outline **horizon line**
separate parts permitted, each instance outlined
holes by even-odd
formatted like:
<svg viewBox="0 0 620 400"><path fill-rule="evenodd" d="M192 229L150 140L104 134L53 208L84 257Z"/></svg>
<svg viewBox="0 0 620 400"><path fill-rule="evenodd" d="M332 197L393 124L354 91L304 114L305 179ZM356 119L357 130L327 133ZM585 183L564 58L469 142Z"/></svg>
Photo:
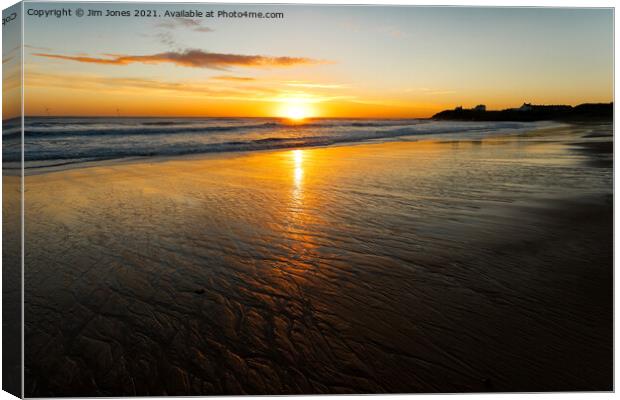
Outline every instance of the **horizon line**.
<svg viewBox="0 0 620 400"><path fill-rule="evenodd" d="M187 115L111 115L72 115L68 114L54 115L44 115L36 114L34 115L18 115L6 119L2 119L3 122L23 117L26 118L188 118L186 119L195 118L222 118L220 119L231 118L260 119L277 119L286 120L289 118L278 116L220 116L198 115L193 116ZM386 120L413 119L432 119L435 114L445 111L451 111L458 107L462 107L466 110L465 106L456 105L451 108L442 109L430 116L424 117L405 116L401 117L385 117L355 116L323 117L319 116L304 118L304 120L331 119L363 119ZM574 104L565 104L561 103L549 104L540 104L523 102L522 104L530 104L536 106L566 106L575 107L588 104L614 104L613 100L605 102L586 102ZM487 109L485 112L510 110L512 108L503 108L501 109ZM483 103L478 103L478 105L486 105Z"/></svg>

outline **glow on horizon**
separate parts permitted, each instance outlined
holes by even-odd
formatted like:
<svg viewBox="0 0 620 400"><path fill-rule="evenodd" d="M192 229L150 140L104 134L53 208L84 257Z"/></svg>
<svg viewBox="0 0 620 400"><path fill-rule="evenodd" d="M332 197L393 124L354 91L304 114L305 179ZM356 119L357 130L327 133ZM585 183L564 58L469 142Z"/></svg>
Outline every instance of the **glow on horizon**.
<svg viewBox="0 0 620 400"><path fill-rule="evenodd" d="M101 25L74 19L42 23L33 17L26 17L25 86L25 115L84 116L148 116L281 117L293 120L321 117L409 118L428 117L441 110L486 103L488 110L516 107L523 103L574 105L589 102L611 102L613 98L613 9L558 9L398 7L247 5L248 10L285 11L286 19L277 22L208 20L193 24L113 18ZM118 3L120 8L136 5ZM54 6L42 3L41 8Z"/></svg>
<svg viewBox="0 0 620 400"><path fill-rule="evenodd" d="M278 110L276 114L280 117L289 119L293 121L303 121L304 119L311 118L317 116L311 105L302 99L292 98L294 99L288 99L283 101Z"/></svg>

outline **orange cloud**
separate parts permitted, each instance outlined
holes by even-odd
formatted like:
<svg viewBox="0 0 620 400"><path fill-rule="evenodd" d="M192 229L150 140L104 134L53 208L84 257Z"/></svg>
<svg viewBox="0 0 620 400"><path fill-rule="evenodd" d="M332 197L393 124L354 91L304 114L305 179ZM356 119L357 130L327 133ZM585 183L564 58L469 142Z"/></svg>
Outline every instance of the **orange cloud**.
<svg viewBox="0 0 620 400"><path fill-rule="evenodd" d="M238 82L255 81L256 79L252 77L229 76L216 76L211 78L212 79L216 80L229 81Z"/></svg>
<svg viewBox="0 0 620 400"><path fill-rule="evenodd" d="M126 77L110 77L94 75L58 74L52 74L30 71L26 71L26 88L60 88L66 90L80 90L101 93L105 92L128 93L143 93L147 91L151 93L164 93L188 96L197 95L201 97L207 96L213 99L241 99L249 101L262 101L281 92L269 86L249 85L236 86L229 83L196 82L162 81L142 78Z"/></svg>
<svg viewBox="0 0 620 400"><path fill-rule="evenodd" d="M233 54L211 53L198 50L188 50L181 52L167 52L150 55L110 55L111 58L92 57L84 56L69 56L56 54L42 53L34 53L35 56L87 63L114 65L126 65L134 63L154 64L167 63L175 64L181 66L199 68L224 69L235 66L240 67L287 67L299 65L307 65L323 63L322 61L301 57L273 57L258 55L243 55Z"/></svg>

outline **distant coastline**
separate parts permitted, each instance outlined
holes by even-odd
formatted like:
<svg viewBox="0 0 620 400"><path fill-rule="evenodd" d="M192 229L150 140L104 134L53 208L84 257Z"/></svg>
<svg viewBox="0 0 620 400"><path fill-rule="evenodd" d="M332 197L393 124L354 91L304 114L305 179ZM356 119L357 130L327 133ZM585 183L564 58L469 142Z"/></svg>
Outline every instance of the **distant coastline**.
<svg viewBox="0 0 620 400"><path fill-rule="evenodd" d="M481 104L471 108L465 108L458 106L453 109L440 111L429 117L375 117L353 116L329 117L309 117L301 121L290 123L290 125L305 125L310 124L314 121L331 120L372 120L377 121L432 120L488 121L520 122L543 121L571 121L576 122L580 121L613 120L613 102L609 103L586 103L575 106L567 105L538 105L526 103L517 108L511 108L500 110L487 110L485 105ZM214 116L206 115L202 116L198 115L187 116L181 115L163 115L159 116L151 115L34 115L23 116L27 119L34 118L56 120L71 118L76 119L120 119L155 119L178 120L203 120L207 119L218 120L250 119L275 121L274 120L288 121L287 118L274 116L237 116L233 115L227 116L218 115ZM21 122L22 116L6 118L1 121L4 123Z"/></svg>
<svg viewBox="0 0 620 400"><path fill-rule="evenodd" d="M522 122L552 120L560 121L609 120L613 119L613 102L609 103L586 103L575 106L565 105L533 105L525 102L521 107L501 110L491 110L487 111L485 105L479 105L471 109L465 109L461 107L457 107L451 110L445 110L433 115L432 119L441 120L484 121L517 121Z"/></svg>

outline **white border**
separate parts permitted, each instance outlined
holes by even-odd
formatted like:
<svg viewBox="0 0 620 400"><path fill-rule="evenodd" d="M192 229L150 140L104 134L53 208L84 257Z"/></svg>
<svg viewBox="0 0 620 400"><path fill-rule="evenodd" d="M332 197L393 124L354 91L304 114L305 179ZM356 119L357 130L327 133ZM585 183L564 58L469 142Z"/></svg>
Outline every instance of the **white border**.
<svg viewBox="0 0 620 400"><path fill-rule="evenodd" d="M407 5L452 6L505 7L598 7L615 8L615 1L607 0L505 0L500 2L496 0L359 0L318 0L308 1L290 0L286 1L278 0L263 1L259 0L244 0L236 3L304 4L343 4ZM512 394L473 394L409 395L377 395L372 398L383 400L393 398L422 399L451 399L463 397L481 396L485 399L491 400L500 399L530 399L534 398L557 399L603 399L616 397L616 393L601 393L582 392L570 393L530 394L526 393ZM188 3L187 1L173 0L135 0L136 3ZM24 213L22 213L22 304L24 284L23 277L24 225ZM617 226L618 218L615 211L620 203L618 199L614 196L614 227ZM10 0L0 0L0 5L3 10L17 2ZM15 399L10 394L0 391L0 400ZM255 398L259 396L247 396L243 397L229 396L225 399L237 400ZM352 400L361 396L329 396L344 400ZM620 240L615 234L614 228L614 249L620 248ZM614 28L614 54L618 41L618 33ZM614 380L617 385L619 381L618 369L614 368ZM22 127L24 111L24 92L22 83ZM282 396L260 396L261 399L280 399ZM614 310L618 310L618 299L614 291ZM194 3L224 3L224 1L197 1ZM617 154L620 144L614 140L614 154ZM309 399L317 396L295 396L294 399ZM614 78L618 71L618 66L614 58ZM614 317L614 332L617 333L617 319ZM616 286L618 275L614 273L614 289ZM614 79L614 100L617 87L617 83ZM614 116L618 111L618 106L614 103ZM195 399L198 397L178 397L182 399ZM23 150L22 152L22 184L23 180ZM22 326L22 356L23 354L23 324ZM22 41L24 37L24 27L22 23ZM614 190L616 186L616 177L614 172ZM616 359L616 348L614 348L614 362ZM614 156L614 170L615 172L616 160ZM614 120L614 133L617 126ZM22 208L24 199L22 191ZM22 377L22 394L23 392L23 375ZM22 63L23 61L23 46L22 48ZM23 83L23 66L22 68L22 81ZM2 375L0 366L0 381ZM2 218L0 212L0 224Z"/></svg>

